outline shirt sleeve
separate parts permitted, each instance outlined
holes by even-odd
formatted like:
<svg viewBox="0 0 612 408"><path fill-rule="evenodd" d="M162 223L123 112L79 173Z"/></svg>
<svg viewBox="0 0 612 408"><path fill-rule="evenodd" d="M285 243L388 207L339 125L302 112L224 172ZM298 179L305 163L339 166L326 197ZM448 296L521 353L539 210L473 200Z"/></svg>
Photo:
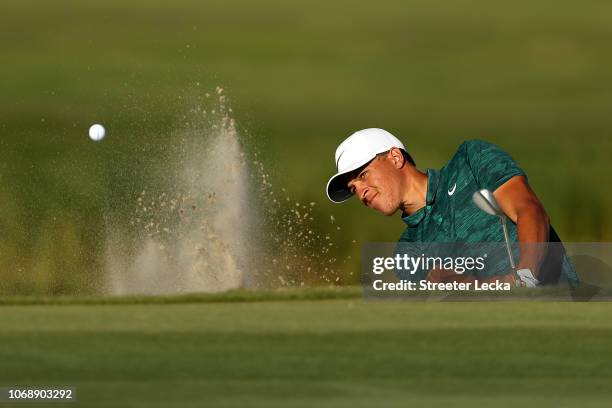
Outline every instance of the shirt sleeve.
<svg viewBox="0 0 612 408"><path fill-rule="evenodd" d="M487 189L493 191L515 176L526 176L525 172L521 169L515 161L509 154L499 147L493 144L479 140L472 140L464 143L464 148L466 149L467 161L480 188Z"/></svg>

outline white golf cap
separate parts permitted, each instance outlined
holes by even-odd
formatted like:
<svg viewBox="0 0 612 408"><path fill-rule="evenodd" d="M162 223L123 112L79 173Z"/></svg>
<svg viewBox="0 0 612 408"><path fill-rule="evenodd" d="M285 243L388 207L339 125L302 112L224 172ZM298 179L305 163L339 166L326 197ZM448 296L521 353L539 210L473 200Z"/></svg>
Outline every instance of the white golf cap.
<svg viewBox="0 0 612 408"><path fill-rule="evenodd" d="M352 195L347 185L344 175L359 168L375 158L376 155L387 151L394 147L406 150L402 142L390 133L382 129L376 128L369 128L355 132L340 144L336 150L335 155L335 161L338 172L328 181L326 190L329 198L332 202L340 203L349 199Z"/></svg>

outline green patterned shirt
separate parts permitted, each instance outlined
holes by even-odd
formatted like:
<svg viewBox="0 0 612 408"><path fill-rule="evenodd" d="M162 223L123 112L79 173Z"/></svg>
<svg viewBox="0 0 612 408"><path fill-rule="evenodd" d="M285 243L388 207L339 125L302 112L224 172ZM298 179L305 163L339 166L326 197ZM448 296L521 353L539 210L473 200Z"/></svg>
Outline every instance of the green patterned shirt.
<svg viewBox="0 0 612 408"><path fill-rule="evenodd" d="M427 169L427 185L426 205L411 215L405 215L401 218L409 226L400 237L398 248L404 243L424 243L420 248L425 252L427 248L426 243L504 243L504 238L499 219L480 210L472 201L472 196L475 191L486 188L493 191L515 176L527 176L510 155L497 146L487 142L478 140L471 140L462 143L447 165L439 170ZM577 281L576 275L564 251L549 251L542 265L540 280L544 283L555 283L560 280L573 282ZM496 258L498 264L487 271L485 276L506 274L510 269L507 253L503 254L504 245L494 245L500 252ZM510 241L514 243L518 242L516 225L508 219L507 224ZM561 242L556 233L551 226L550 242ZM423 278L426 271L422 271L421 276L412 276L411 280ZM419 247L413 244L408 246L413 253ZM518 248L515 248L515 260L518 260ZM562 243L554 246L562 249Z"/></svg>

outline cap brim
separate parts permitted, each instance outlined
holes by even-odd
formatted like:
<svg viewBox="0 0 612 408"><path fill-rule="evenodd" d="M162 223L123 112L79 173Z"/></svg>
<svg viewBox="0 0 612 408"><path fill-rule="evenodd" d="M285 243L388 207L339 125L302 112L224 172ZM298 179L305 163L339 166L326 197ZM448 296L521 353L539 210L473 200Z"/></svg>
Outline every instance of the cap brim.
<svg viewBox="0 0 612 408"><path fill-rule="evenodd" d="M333 202L337 203L341 203L347 200L353 196L353 195L347 185L345 178L347 174L363 166L371 161L371 159L364 162L360 162L350 166L344 171L338 173L330 178L327 184L326 192L329 199Z"/></svg>
<svg viewBox="0 0 612 408"><path fill-rule="evenodd" d="M329 181L327 185L327 195L330 200L335 203L340 203L345 201L349 199L352 195L345 182L344 177L346 173L339 173L332 177Z"/></svg>

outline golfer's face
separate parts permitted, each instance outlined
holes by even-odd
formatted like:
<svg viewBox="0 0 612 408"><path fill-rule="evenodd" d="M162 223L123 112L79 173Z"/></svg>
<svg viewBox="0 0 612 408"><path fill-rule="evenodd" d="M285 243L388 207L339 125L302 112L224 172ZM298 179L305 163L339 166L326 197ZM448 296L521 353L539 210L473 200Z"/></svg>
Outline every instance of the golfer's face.
<svg viewBox="0 0 612 408"><path fill-rule="evenodd" d="M368 165L349 176L348 186L355 196L365 205L386 215L392 215L399 207L400 202L396 198L398 190L394 183L395 178L393 172L396 169L390 164L386 158L374 158Z"/></svg>

